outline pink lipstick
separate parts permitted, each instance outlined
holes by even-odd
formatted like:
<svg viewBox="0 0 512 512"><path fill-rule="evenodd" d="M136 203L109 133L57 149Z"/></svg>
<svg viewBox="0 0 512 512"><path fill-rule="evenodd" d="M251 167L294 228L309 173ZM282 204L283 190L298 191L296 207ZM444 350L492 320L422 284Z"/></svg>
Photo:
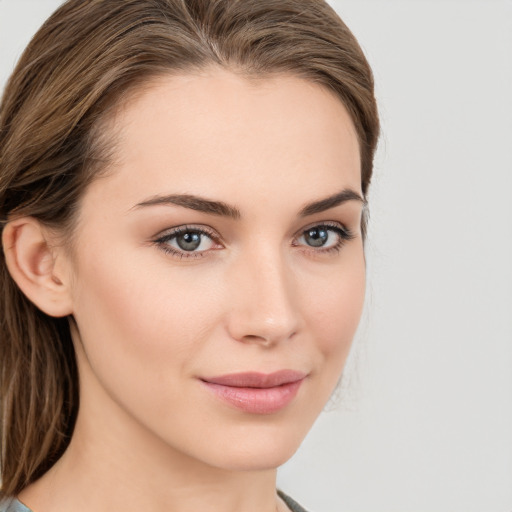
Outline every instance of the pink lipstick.
<svg viewBox="0 0 512 512"><path fill-rule="evenodd" d="M219 398L228 404L245 412L257 414L270 414L281 410L293 400L306 376L305 373L292 370L283 370L270 374L266 374L254 372L238 373L201 379L204 385Z"/></svg>

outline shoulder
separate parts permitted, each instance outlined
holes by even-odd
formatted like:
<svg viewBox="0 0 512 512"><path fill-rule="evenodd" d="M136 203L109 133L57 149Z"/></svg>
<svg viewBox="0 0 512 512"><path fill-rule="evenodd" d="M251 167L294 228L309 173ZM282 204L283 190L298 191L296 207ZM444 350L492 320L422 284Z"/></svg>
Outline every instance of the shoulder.
<svg viewBox="0 0 512 512"><path fill-rule="evenodd" d="M21 503L15 498L9 497L5 497L7 498L0 499L0 512L32 512L28 508Z"/></svg>
<svg viewBox="0 0 512 512"><path fill-rule="evenodd" d="M292 512L307 512L305 509L294 500L290 497L280 490L277 491L278 494L286 504L290 510Z"/></svg>

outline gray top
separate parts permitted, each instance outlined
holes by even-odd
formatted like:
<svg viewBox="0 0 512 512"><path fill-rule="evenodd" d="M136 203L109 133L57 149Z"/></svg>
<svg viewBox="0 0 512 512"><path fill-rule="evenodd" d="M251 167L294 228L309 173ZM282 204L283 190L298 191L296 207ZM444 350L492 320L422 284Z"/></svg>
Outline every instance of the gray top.
<svg viewBox="0 0 512 512"><path fill-rule="evenodd" d="M0 501L0 512L33 512L25 506L16 499L14 498L5 498Z"/></svg>
<svg viewBox="0 0 512 512"><path fill-rule="evenodd" d="M25 506L15 498L6 498L0 502L0 512L33 512ZM277 490L279 495L290 509L293 512L308 512L303 508L291 498L282 492L283 491Z"/></svg>
<svg viewBox="0 0 512 512"><path fill-rule="evenodd" d="M277 492L278 494L283 500L291 511L292 512L308 512L291 498L284 493L280 490L278 488ZM1 509L0 512L2 512ZM25 512L27 511L22 511Z"/></svg>

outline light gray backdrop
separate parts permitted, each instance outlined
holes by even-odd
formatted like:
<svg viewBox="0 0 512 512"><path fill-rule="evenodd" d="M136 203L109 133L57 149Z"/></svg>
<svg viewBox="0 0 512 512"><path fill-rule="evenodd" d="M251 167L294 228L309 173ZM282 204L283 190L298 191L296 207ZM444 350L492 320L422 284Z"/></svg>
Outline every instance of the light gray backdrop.
<svg viewBox="0 0 512 512"><path fill-rule="evenodd" d="M374 69L383 124L383 135L376 163L376 176L371 195L372 222L368 250L369 287L367 309L341 392L340 404L322 416L295 457L281 469L280 486L313 512L512 512L512 0L331 0L333 5L358 37ZM61 2L57 0L0 0L0 88L4 83L22 49L47 15Z"/></svg>

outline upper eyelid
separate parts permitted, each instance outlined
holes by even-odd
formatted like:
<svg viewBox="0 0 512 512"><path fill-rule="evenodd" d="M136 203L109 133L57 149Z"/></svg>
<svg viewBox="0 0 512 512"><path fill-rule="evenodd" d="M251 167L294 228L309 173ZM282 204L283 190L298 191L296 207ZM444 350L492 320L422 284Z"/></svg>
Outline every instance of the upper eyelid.
<svg viewBox="0 0 512 512"><path fill-rule="evenodd" d="M158 234L153 237L156 241L157 240L178 235L184 232L193 231L210 236L212 239L217 240L221 238L213 228L203 225L199 226L193 225L180 225L160 231Z"/></svg>
<svg viewBox="0 0 512 512"><path fill-rule="evenodd" d="M350 228L343 223L338 221L317 221L319 222L314 222L307 225L301 228L297 231L295 236L300 236L306 231L313 228L318 227L323 227L335 229L340 229L344 231L348 234L351 233Z"/></svg>

